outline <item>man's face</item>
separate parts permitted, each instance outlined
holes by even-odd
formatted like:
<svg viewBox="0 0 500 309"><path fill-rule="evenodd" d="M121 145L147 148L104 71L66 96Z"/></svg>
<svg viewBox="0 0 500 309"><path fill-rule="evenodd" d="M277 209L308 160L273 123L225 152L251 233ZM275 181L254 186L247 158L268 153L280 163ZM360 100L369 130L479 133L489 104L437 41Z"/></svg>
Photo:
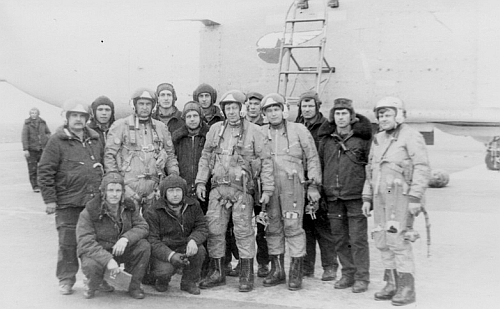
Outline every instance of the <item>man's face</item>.
<svg viewBox="0 0 500 309"><path fill-rule="evenodd" d="M79 112L69 112L68 123L68 127L70 131L78 132L83 130L85 126L87 119L87 115Z"/></svg>
<svg viewBox="0 0 500 309"><path fill-rule="evenodd" d="M168 206L180 206L181 201L182 203L183 196L183 192L181 188L168 188L166 191L166 197L168 201L171 205ZM171 208L175 209L178 207L172 207Z"/></svg>
<svg viewBox="0 0 500 309"><path fill-rule="evenodd" d="M121 184L117 183L110 183L107 185L106 192L106 200L109 204L114 205L119 203L122 197L123 192L123 188Z"/></svg>
<svg viewBox="0 0 500 309"><path fill-rule="evenodd" d="M200 93L198 96L198 100L202 108L209 108L212 103L211 95L208 93Z"/></svg>
<svg viewBox="0 0 500 309"><path fill-rule="evenodd" d="M350 118L351 116L349 110L345 109L339 109L334 111L334 120L337 127L341 128L345 128L349 126L350 124Z"/></svg>
<svg viewBox="0 0 500 309"><path fill-rule="evenodd" d="M31 110L30 111L30 118L34 120L38 118L39 115L37 110L35 109Z"/></svg>
<svg viewBox="0 0 500 309"><path fill-rule="evenodd" d="M304 99L301 103L301 108L302 114L305 119L310 119L316 116L316 104L314 99Z"/></svg>
<svg viewBox="0 0 500 309"><path fill-rule="evenodd" d="M153 106L153 104L150 100L146 99L138 99L136 103L136 112L139 118L148 118L151 114Z"/></svg>
<svg viewBox="0 0 500 309"><path fill-rule="evenodd" d="M377 114L378 118L379 126L381 130L390 130L395 128L397 124L396 119L396 112L394 109L390 108L386 108L386 109L379 110Z"/></svg>
<svg viewBox="0 0 500 309"><path fill-rule="evenodd" d="M283 120L283 112L280 106L278 105L274 105L270 106L265 109L265 113L266 117L271 125L276 125L280 124Z"/></svg>
<svg viewBox="0 0 500 309"><path fill-rule="evenodd" d="M250 98L252 99L249 99L246 105L247 105L247 115L250 117L254 118L258 117L261 112L261 102L259 99L255 98Z"/></svg>
<svg viewBox="0 0 500 309"><path fill-rule="evenodd" d="M161 107L166 109L171 107L173 103L173 95L171 91L169 90L164 90L160 92L158 96L158 102L160 106Z"/></svg>
<svg viewBox="0 0 500 309"><path fill-rule="evenodd" d="M195 111L193 110L186 113L185 120L187 127L194 130L194 129L198 128L201 120L200 115Z"/></svg>
<svg viewBox="0 0 500 309"><path fill-rule="evenodd" d="M240 105L237 103L229 103L224 106L224 111L227 119L230 123L234 123L238 121L240 117Z"/></svg>
<svg viewBox="0 0 500 309"><path fill-rule="evenodd" d="M110 122L111 116L112 111L110 106L106 105L99 105L96 110L95 115L96 120L101 124L106 124Z"/></svg>

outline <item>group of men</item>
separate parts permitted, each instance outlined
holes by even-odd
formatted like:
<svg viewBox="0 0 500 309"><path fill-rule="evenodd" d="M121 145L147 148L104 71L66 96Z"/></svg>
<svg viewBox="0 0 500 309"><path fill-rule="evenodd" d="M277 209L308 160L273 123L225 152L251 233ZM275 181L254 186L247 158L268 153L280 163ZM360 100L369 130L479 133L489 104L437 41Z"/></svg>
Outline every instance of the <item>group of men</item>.
<svg viewBox="0 0 500 309"><path fill-rule="evenodd" d="M80 259L87 282L86 298L93 298L97 291L113 291L103 278L106 268L113 274L119 272L119 261L133 276L128 292L136 299L145 298L140 282L148 276L158 291L166 291L172 276L182 267L181 289L199 295L200 290L226 284L226 235L234 235L238 259L239 291L248 292L254 288L254 256L258 261L258 275L265 277L263 285L267 287L286 283L289 290L301 289L303 275L313 276L317 241L320 247L324 281L334 280L340 260L342 276L333 286L337 289L351 288L354 293L366 292L369 282L369 259L367 217L374 208L376 229L372 234L383 257L387 286L375 295L376 300L391 299L394 305L415 302L414 269L410 244L406 234L411 230L413 219L419 213L428 175L427 157L422 137L404 123L405 111L402 101L397 98L386 98L378 103L374 111L382 130L373 138L371 123L365 116L356 113L351 100L343 98L336 99L327 119L320 112L321 101L317 93L307 91L299 99L299 115L294 123L287 120L288 107L284 97L274 92L265 96L255 92L228 91L219 100L220 108L216 106L217 91L209 84L200 84L193 93L193 100L185 103L182 113L175 105L177 98L173 85L164 82L154 91L139 88L132 96L133 115L114 121L114 104L106 97L99 97L91 104L90 113L82 99L72 99L65 103L66 122L48 141L38 167L38 180L48 215L55 212L59 241L57 272L61 294L71 294ZM287 281L284 266L285 245L290 255L290 267ZM252 222L254 215L259 222L256 237ZM232 221L232 231L228 234L228 224Z"/></svg>

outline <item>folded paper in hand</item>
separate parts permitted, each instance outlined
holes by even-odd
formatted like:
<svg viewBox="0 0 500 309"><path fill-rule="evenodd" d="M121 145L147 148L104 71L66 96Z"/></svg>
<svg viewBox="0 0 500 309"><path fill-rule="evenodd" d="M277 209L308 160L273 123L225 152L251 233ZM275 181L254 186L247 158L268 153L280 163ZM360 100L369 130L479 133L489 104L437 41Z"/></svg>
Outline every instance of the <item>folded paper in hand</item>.
<svg viewBox="0 0 500 309"><path fill-rule="evenodd" d="M128 290L132 277L132 275L122 270L116 275L115 276L111 276L111 272L107 269L104 275L104 280L105 280L112 286L116 289L119 290Z"/></svg>

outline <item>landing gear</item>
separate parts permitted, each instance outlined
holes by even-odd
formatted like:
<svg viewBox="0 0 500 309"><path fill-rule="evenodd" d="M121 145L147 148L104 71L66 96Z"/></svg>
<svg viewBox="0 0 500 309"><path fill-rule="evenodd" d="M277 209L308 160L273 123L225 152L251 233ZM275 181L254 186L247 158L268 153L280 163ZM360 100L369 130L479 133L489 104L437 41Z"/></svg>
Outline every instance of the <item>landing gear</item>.
<svg viewBox="0 0 500 309"><path fill-rule="evenodd" d="M485 162L488 169L493 170L500 170L500 136L497 136L493 138L493 140L488 144L487 149L487 153L485 158Z"/></svg>

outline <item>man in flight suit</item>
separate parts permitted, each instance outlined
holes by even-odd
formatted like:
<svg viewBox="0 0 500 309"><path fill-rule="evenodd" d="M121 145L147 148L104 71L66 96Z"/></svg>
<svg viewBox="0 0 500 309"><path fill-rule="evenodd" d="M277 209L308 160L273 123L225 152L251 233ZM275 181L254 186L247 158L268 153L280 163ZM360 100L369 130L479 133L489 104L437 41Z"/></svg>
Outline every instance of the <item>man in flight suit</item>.
<svg viewBox="0 0 500 309"><path fill-rule="evenodd" d="M291 290L301 290L303 261L306 251L306 241L305 232L302 227L306 192L309 202L318 204L320 197L318 189L321 183L321 169L319 159L314 140L307 128L301 124L289 122L285 119L285 99L277 93L272 93L263 98L262 108L270 124L260 128L271 146L271 153L274 163L274 176L276 188L267 211L269 219L266 235L271 263L271 271L264 281L264 286L273 286L285 282L284 262L285 240L288 245L291 258L288 287ZM304 173L307 165L307 175Z"/></svg>
<svg viewBox="0 0 500 309"><path fill-rule="evenodd" d="M363 202L362 210L366 217L370 216L370 209L373 204L375 229L371 230L376 247L380 250L385 271L384 279L387 283L383 289L375 294L375 300L392 300L392 305L405 305L415 302L416 296L414 284L414 278L415 268L411 242L413 232L413 221L422 209L424 195L430 175L430 170L425 141L420 133L405 123L406 111L402 100L394 97L385 97L377 103L374 110L379 123L379 131L373 138L366 170L366 178L362 194Z"/></svg>
<svg viewBox="0 0 500 309"><path fill-rule="evenodd" d="M136 201L144 213L152 204L156 189L161 177L165 176L165 169L168 174L179 174L178 163L174 151L170 134L165 124L160 121L151 118L153 108L156 104L156 96L153 91L146 89L139 89L133 93L131 100L134 108L134 114L116 121L109 130L105 151L105 156L104 160L106 172L117 171L125 177L125 197Z"/></svg>
<svg viewBox="0 0 500 309"><path fill-rule="evenodd" d="M200 161L196 180L198 197L202 200L207 199L206 188L206 183L212 175L212 188L210 194L208 210L206 216L209 228L208 243L208 250L211 261L208 276L200 283L200 288L208 288L225 284L225 274L223 269L226 244L225 238L228 221L231 214L234 224L234 231L241 265L239 291L247 292L252 290L254 281L253 260L256 252L254 229L252 225L253 205L253 195L255 179L259 177L262 185L261 203L267 203L274 190L273 165L265 139L258 126L249 122L241 117L241 113L246 97L241 91L234 90L226 93L219 102L227 120L214 124L209 130Z"/></svg>

